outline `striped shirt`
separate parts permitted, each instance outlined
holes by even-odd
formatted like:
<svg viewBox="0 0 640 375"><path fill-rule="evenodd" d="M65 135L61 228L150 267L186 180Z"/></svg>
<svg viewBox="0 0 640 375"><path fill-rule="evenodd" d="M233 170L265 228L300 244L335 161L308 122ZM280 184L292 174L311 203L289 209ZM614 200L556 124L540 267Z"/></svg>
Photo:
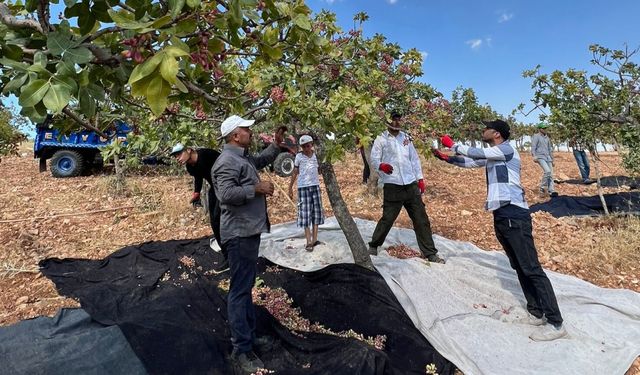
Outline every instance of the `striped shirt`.
<svg viewBox="0 0 640 375"><path fill-rule="evenodd" d="M529 209L525 199L525 194L520 181L521 162L519 154L511 145L508 140L502 143L489 148L476 148L463 145L455 145L453 148L457 155L450 157L448 162L457 166L466 168L481 167L486 167L487 192L487 200L485 206L485 210L492 211L511 204L525 209Z"/></svg>

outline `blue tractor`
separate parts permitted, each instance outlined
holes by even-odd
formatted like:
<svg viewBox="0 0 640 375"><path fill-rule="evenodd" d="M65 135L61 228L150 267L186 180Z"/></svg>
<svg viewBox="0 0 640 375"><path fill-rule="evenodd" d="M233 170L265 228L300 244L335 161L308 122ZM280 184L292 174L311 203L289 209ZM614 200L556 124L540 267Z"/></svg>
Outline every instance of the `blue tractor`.
<svg viewBox="0 0 640 375"><path fill-rule="evenodd" d="M104 132L109 138L105 138L92 131L85 130L64 135L52 127L50 120L37 125L37 131L34 144L34 158L39 158L39 166L40 172L46 171L46 160L51 158L50 167L52 176L59 178L80 176L83 172L96 168L101 168L103 164L100 149L117 139L126 143L127 134L133 130L131 126L123 122L116 121L114 128Z"/></svg>

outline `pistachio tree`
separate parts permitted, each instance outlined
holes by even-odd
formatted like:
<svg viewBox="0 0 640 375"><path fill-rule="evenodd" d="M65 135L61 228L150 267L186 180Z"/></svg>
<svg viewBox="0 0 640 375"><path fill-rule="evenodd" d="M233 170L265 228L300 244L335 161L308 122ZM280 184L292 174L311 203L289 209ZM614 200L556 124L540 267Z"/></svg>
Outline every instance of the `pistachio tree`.
<svg viewBox="0 0 640 375"><path fill-rule="evenodd" d="M545 74L540 72L540 66L524 72L524 77L531 78L534 95L532 99L533 107L527 113L538 109L542 110L541 119L549 121L563 141L577 138L590 146L591 155L594 162L599 185L600 173L596 146L597 142L615 142L624 147L623 160L625 167L632 173L639 173L640 149L640 66L633 60L639 49L615 50L592 44L589 48L592 54L591 63L598 69L597 73L589 75L586 71L572 69ZM522 111L525 107L522 103L519 107Z"/></svg>

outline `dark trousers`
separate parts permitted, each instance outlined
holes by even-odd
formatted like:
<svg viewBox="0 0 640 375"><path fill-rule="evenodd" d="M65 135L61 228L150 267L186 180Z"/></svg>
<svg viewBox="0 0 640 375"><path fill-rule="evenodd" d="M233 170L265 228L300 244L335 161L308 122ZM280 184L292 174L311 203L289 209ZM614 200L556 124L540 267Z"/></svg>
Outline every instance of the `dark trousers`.
<svg viewBox="0 0 640 375"><path fill-rule="evenodd" d="M579 169L582 179L585 180L589 178L590 172L590 167L588 158L585 151L581 150L573 150L573 154Z"/></svg>
<svg viewBox="0 0 640 375"><path fill-rule="evenodd" d="M532 234L532 226L531 219L510 219L494 217L494 226L496 235L510 261L511 266L516 272L527 303L527 310L534 316L539 318L545 315L549 323L555 325L561 324L563 320L559 309L554 291L550 282L539 262Z"/></svg>
<svg viewBox="0 0 640 375"><path fill-rule="evenodd" d="M368 163L366 159L364 148L360 148L360 152L363 162L364 166L363 167L363 172L362 181L363 183L367 183L369 179L370 175L370 168Z"/></svg>
<svg viewBox="0 0 640 375"><path fill-rule="evenodd" d="M257 271L256 265L260 243L260 234L249 237L238 237L230 239L225 243L228 251L230 270L230 285L227 299L228 309L228 319L231 331L232 343L234 350L237 354L251 351L255 334L255 327L256 323L255 310L252 300L252 289L254 285Z"/></svg>
<svg viewBox="0 0 640 375"><path fill-rule="evenodd" d="M437 250L433 241L430 223L417 183L406 185L384 184L383 193L383 212L382 217L377 224L373 234L372 239L368 244L372 247L378 247L383 244L401 209L405 208L412 222L420 251L426 257L437 254Z"/></svg>
<svg viewBox="0 0 640 375"><path fill-rule="evenodd" d="M224 259L228 259L228 253L226 248L226 244L223 246L220 235L220 219L221 213L219 203L215 194L213 187L211 187L208 192L209 212L210 223L213 233L214 237L221 248L221 254L223 255Z"/></svg>

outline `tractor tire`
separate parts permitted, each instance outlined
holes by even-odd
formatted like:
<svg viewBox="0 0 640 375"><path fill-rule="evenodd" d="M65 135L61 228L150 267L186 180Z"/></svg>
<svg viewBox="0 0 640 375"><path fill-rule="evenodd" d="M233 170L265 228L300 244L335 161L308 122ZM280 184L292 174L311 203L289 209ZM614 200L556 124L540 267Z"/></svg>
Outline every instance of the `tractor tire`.
<svg viewBox="0 0 640 375"><path fill-rule="evenodd" d="M273 163L274 170L277 175L281 177L289 177L293 173L294 167L295 156L287 152L283 152L278 155Z"/></svg>
<svg viewBox="0 0 640 375"><path fill-rule="evenodd" d="M58 178L75 177L80 175L84 169L85 165L85 161L83 155L75 151L69 150L57 150L51 159L50 167L52 176Z"/></svg>

